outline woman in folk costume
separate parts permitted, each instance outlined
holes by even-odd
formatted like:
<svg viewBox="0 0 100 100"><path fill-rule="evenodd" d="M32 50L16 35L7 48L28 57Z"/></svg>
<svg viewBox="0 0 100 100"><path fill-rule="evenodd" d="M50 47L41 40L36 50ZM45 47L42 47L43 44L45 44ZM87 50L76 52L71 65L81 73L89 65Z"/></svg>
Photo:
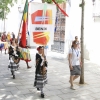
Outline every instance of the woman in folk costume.
<svg viewBox="0 0 100 100"><path fill-rule="evenodd" d="M44 50L42 49L45 49L41 46L40 46L37 48L38 52L37 54L36 52L36 65L35 76L35 80L34 85L37 89L38 90L42 91L41 92L41 97L44 98L44 94L43 89L44 86L47 82L47 67L46 69L47 65L46 57L45 57L43 52Z"/></svg>
<svg viewBox="0 0 100 100"><path fill-rule="evenodd" d="M6 55L6 51L8 48L8 44L6 40L7 40L6 32L5 31L1 37L1 41L2 41L4 45L5 53ZM2 50L1 51L2 53Z"/></svg>
<svg viewBox="0 0 100 100"><path fill-rule="evenodd" d="M15 39L12 39L11 44L8 50L9 56L9 63L8 68L12 69L11 70L11 74L13 75L13 79L15 79L15 71L17 71L19 66L19 64L20 58L19 60L20 53L19 49L16 43L15 44Z"/></svg>
<svg viewBox="0 0 100 100"><path fill-rule="evenodd" d="M1 39L0 42L0 50L2 54L2 50L4 47L4 43L1 42Z"/></svg>
<svg viewBox="0 0 100 100"><path fill-rule="evenodd" d="M4 32L1 37L1 41L4 42L6 42L7 36L6 37L6 32Z"/></svg>
<svg viewBox="0 0 100 100"><path fill-rule="evenodd" d="M10 32L8 32L7 36L7 40L10 45L11 36Z"/></svg>
<svg viewBox="0 0 100 100"><path fill-rule="evenodd" d="M30 52L28 48L30 47L26 46L26 48L23 48L23 47L20 40L21 40L21 33L19 33L18 36L18 41L20 48L21 52L20 55L20 59L25 61L27 65L28 70L30 68L31 68L28 63L31 61Z"/></svg>

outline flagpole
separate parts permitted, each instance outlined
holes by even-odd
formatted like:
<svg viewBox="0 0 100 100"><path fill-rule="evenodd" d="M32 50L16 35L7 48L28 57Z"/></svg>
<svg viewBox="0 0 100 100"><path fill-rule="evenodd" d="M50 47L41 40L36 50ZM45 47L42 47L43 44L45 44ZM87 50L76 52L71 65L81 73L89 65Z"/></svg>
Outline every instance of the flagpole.
<svg viewBox="0 0 100 100"><path fill-rule="evenodd" d="M22 23L23 19L24 12L25 8L26 2L25 3L23 13L21 20L19 29L18 34L17 40L18 38L19 40L19 35ZM26 0L26 1L27 1L28 0Z"/></svg>
<svg viewBox="0 0 100 100"><path fill-rule="evenodd" d="M21 21L18 33L20 33L21 26L23 19L23 14L21 20ZM34 0L31 0L29 3L33 1ZM25 6L24 4L24 8L25 10ZM26 2L25 3L26 5ZM24 15L24 12L23 13Z"/></svg>

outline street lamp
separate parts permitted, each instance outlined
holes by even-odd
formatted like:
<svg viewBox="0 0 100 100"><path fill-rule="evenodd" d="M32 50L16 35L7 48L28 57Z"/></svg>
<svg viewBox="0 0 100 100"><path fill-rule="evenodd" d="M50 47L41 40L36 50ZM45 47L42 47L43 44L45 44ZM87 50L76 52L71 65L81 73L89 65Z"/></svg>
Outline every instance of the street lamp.
<svg viewBox="0 0 100 100"><path fill-rule="evenodd" d="M22 7L19 5L18 8L19 13L23 13Z"/></svg>
<svg viewBox="0 0 100 100"><path fill-rule="evenodd" d="M92 0L93 4L94 7L95 0Z"/></svg>
<svg viewBox="0 0 100 100"><path fill-rule="evenodd" d="M95 10L94 12L95 2L97 0L92 0L93 4L93 18L95 22Z"/></svg>

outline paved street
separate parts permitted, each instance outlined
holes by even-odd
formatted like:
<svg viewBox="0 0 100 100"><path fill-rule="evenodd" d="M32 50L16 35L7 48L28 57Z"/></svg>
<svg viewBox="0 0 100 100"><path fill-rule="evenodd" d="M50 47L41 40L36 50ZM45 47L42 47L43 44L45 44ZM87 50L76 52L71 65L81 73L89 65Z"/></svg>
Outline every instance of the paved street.
<svg viewBox="0 0 100 100"><path fill-rule="evenodd" d="M64 59L60 59L52 57L48 57L49 66L48 67L48 83L45 87L44 89L45 95L46 95L44 99L41 99L40 94L40 93L36 91L37 90L33 87L34 79L34 69L35 71L34 64L35 66L34 59L35 59L34 54L31 54L32 58L32 62L30 62L30 64L32 67L31 69L27 69L26 66L25 62L23 61L20 62L20 68L16 73L16 79L12 79L12 77L10 71L7 67L8 61L8 55L2 54L0 54L0 100L100 100L100 66L92 63L88 61L85 61L85 84L83 85L79 85L78 83L79 79L75 80L75 82L74 82L76 90L71 90L69 87L70 85L68 81L69 81L69 70L67 61Z"/></svg>

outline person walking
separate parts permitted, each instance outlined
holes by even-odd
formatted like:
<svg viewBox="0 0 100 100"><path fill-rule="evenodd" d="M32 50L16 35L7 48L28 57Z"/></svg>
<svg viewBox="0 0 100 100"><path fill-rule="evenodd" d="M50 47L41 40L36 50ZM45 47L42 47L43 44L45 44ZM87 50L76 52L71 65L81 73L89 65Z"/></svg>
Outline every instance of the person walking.
<svg viewBox="0 0 100 100"><path fill-rule="evenodd" d="M7 39L6 32L3 32L2 37L1 35L1 40L2 42L6 42Z"/></svg>
<svg viewBox="0 0 100 100"><path fill-rule="evenodd" d="M81 56L79 48L78 49L79 42L75 41L73 42L73 46L69 51L69 60L68 58L69 62L70 76L70 80L69 81L71 85L70 88L74 90L75 90L74 86L73 85L73 81L78 78L81 74Z"/></svg>
<svg viewBox="0 0 100 100"><path fill-rule="evenodd" d="M1 37L1 41L4 45L5 55L8 48L8 44L7 39L6 32L3 32L3 35ZM2 54L2 50L1 48L1 52Z"/></svg>
<svg viewBox="0 0 100 100"><path fill-rule="evenodd" d="M19 33L17 39L17 41L21 50L20 57L20 59L25 61L27 66L27 69L31 68L31 66L29 66L29 62L31 61L30 50L29 51L29 46L25 45L27 46L23 48L23 47L20 40L21 40L21 33ZM27 40L26 39L26 41L27 41Z"/></svg>
<svg viewBox="0 0 100 100"><path fill-rule="evenodd" d="M10 31L9 33L8 31L7 37L7 41L10 46L11 36Z"/></svg>
<svg viewBox="0 0 100 100"><path fill-rule="evenodd" d="M16 43L15 44L15 39L12 39L11 44L8 50L9 57L9 61L8 68L12 69L11 70L11 73L13 77L14 80L15 78L15 71L17 71L19 66L19 60L20 62L19 55L20 57L20 52Z"/></svg>
<svg viewBox="0 0 100 100"><path fill-rule="evenodd" d="M14 39L15 39L15 35L13 31L12 33L11 36L12 34L11 38Z"/></svg>
<svg viewBox="0 0 100 100"><path fill-rule="evenodd" d="M36 64L35 68L36 66L35 75L35 80L34 85L37 89L38 90L42 91L41 92L41 97L44 98L45 96L43 90L44 87L46 83L47 85L47 67L46 69L47 65L46 56L45 58L44 54L43 50L44 51L43 49L45 49L41 46L40 46L37 48L38 52L37 54L36 52Z"/></svg>
<svg viewBox="0 0 100 100"><path fill-rule="evenodd" d="M78 41L78 36L75 36L75 40L73 41L72 42L72 48L73 46L74 41L75 41L80 44L79 39ZM79 48L81 47L79 46L78 44Z"/></svg>

